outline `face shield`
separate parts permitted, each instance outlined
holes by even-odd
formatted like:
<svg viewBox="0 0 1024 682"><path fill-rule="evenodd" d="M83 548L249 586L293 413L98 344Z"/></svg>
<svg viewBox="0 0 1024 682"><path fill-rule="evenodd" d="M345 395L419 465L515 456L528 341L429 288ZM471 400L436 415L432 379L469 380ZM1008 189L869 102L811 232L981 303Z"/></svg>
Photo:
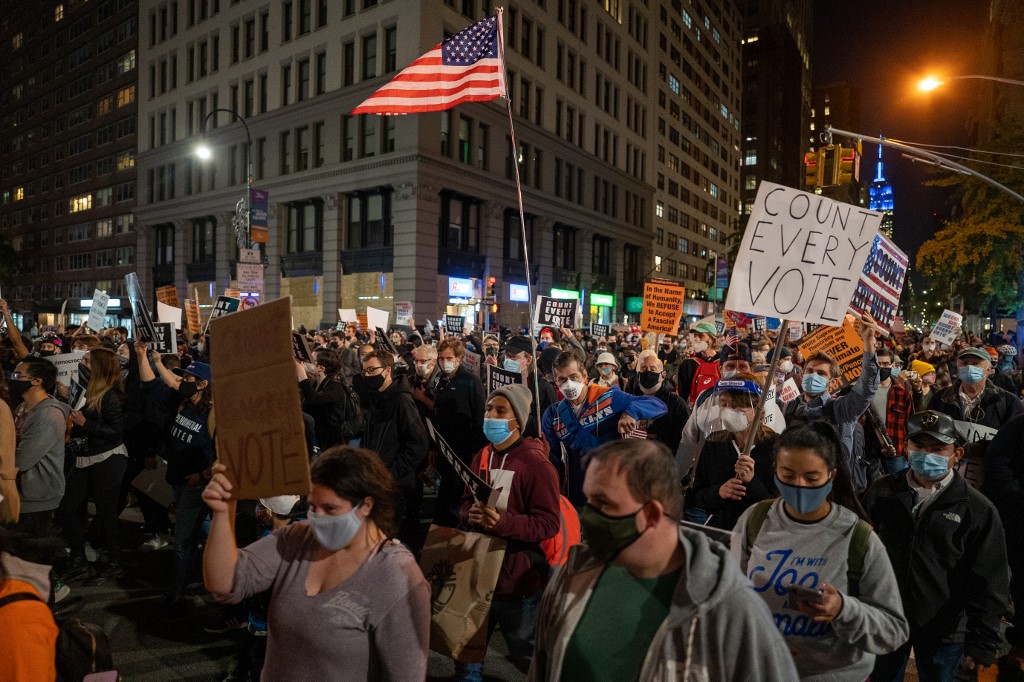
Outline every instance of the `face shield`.
<svg viewBox="0 0 1024 682"><path fill-rule="evenodd" d="M696 408L694 417L699 430L706 437L715 432L725 432L734 433L746 431L753 420L760 389L755 382L739 379L719 381L710 397Z"/></svg>

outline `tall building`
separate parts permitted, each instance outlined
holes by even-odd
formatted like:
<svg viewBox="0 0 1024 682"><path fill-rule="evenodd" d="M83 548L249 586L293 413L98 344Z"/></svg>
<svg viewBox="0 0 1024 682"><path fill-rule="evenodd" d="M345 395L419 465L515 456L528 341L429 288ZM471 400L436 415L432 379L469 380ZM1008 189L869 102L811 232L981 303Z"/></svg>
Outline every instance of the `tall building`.
<svg viewBox="0 0 1024 682"><path fill-rule="evenodd" d="M883 217L879 231L892 240L894 223L894 203L892 186L887 181L884 175L882 155L883 146L879 143L877 153L876 174L870 185L869 192L870 196L869 209L875 211L883 212Z"/></svg>
<svg viewBox="0 0 1024 682"><path fill-rule="evenodd" d="M863 206L868 206L868 181L870 170L861 171L862 145L844 138L836 137L830 145L823 143L820 137L828 127L854 132L860 132L860 90L842 81L813 88L807 142L809 151L805 158L805 183L804 188L843 202Z"/></svg>
<svg viewBox="0 0 1024 682"><path fill-rule="evenodd" d="M123 276L137 267L135 246L137 24L137 1L40 0L32 2L3 2L0 29L3 104L0 113L0 167L4 168L0 200L0 232L17 253L14 282L2 292L17 313L44 324L55 324L63 307L70 323L86 317L94 288L104 290L116 298L123 295ZM127 309L114 300L107 322L123 322Z"/></svg>
<svg viewBox="0 0 1024 682"><path fill-rule="evenodd" d="M749 215L760 181L767 181L791 187L801 187L803 172L803 155L806 150L806 132L809 128L811 101L811 81L810 58L812 34L812 4L810 0L741 0L744 22L743 55L743 139L742 204L744 216Z"/></svg>
<svg viewBox="0 0 1024 682"><path fill-rule="evenodd" d="M585 321L614 322L636 318L644 277L653 270L655 171L653 136L655 92L668 112L671 55L699 54L705 86L686 106L695 168L734 173L734 141L721 132L738 103L738 61L715 62L719 39L738 32L739 16L733 11L728 32L701 14L685 30L693 46L683 50L682 6L671 9L678 33L651 30L661 4L556 0L507 4L504 13L508 83L519 148L512 150L505 101L461 105L449 111L395 117L351 116L347 113L401 69L449 35L494 12L494 3L480 0L292 1L143 0L140 4L138 238L143 289L169 284L206 305L233 282L238 252L232 224L236 202L245 195L247 132L251 138L254 188L268 192L270 242L260 246L266 265L263 297L292 296L296 325L334 324L338 308L391 308L393 301L411 301L414 321L436 320L442 313L463 314L481 323L490 310L484 301L487 278L496 277L497 322L516 327L528 323L522 288L526 282L513 164L519 160L535 293L580 297ZM730 184L700 170L688 201L699 243L710 244L701 229L723 229L727 203L709 193ZM200 139L214 150L213 160L202 163L192 153ZM720 104L717 95L726 68L731 96ZM661 79L654 82L655 50L659 50Z"/></svg>
<svg viewBox="0 0 1024 682"><path fill-rule="evenodd" d="M728 251L728 237L737 229L740 199L740 177L742 65L742 17L735 1L709 3L672 1L659 3L658 40L657 125L653 141L656 147L655 254L661 258L659 275L685 282L687 290L686 314L692 318L711 314L713 301L723 299L722 292L715 289L715 267L718 256Z"/></svg>

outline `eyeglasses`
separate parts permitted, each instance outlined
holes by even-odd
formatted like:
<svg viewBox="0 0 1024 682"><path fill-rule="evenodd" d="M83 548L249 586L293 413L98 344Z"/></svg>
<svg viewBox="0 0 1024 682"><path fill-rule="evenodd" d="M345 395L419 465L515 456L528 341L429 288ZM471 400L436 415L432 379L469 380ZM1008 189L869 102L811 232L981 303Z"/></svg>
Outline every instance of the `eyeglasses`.
<svg viewBox="0 0 1024 682"><path fill-rule="evenodd" d="M15 371L10 374L10 379L14 381L20 381L31 380L35 378L27 374Z"/></svg>
<svg viewBox="0 0 1024 682"><path fill-rule="evenodd" d="M376 367L368 367L363 369L361 373L364 376L368 377L380 372L385 369L383 366L378 366Z"/></svg>

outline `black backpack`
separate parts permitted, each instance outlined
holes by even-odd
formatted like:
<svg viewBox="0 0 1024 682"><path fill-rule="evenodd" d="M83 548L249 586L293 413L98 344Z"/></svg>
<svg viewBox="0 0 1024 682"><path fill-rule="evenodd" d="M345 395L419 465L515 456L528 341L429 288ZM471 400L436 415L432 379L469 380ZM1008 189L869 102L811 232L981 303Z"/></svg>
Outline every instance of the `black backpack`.
<svg viewBox="0 0 1024 682"><path fill-rule="evenodd" d="M364 426L364 421L359 399L355 391L347 381L339 381L345 395L344 399L332 404L328 412L330 431L336 444L346 444L351 440L361 437ZM320 444L323 450L325 444Z"/></svg>
<svg viewBox="0 0 1024 682"><path fill-rule="evenodd" d="M59 631L55 652L57 676L57 682L79 682L90 673L114 670L109 639L103 630L98 626L84 622L76 618L67 618L57 622ZM19 601L38 601L46 605L45 601L35 594L28 592L17 592L0 599L0 607Z"/></svg>

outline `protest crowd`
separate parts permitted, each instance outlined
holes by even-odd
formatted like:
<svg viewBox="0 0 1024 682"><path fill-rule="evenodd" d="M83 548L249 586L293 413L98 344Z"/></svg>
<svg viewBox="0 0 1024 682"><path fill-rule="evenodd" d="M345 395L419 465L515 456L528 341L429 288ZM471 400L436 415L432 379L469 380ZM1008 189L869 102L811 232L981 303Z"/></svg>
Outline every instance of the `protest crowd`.
<svg viewBox="0 0 1024 682"><path fill-rule="evenodd" d="M902 680L912 652L919 680L1010 679L1021 671L1022 534L1024 413L1021 374L1011 337L997 345L960 331L950 344L913 329L884 335L869 314L843 322L858 351L842 362L812 341L828 328L776 327L727 315L731 326L707 317L674 334L649 333L637 326L516 330L405 324L370 330L353 321L319 331L294 330L294 393L301 407L310 471L309 493L236 500L232 479L219 456L210 335L178 336L176 352L160 354L122 328L21 335L3 306L9 332L0 346L4 371L0 407L0 495L2 680L56 679L56 638L66 638L77 586L119 580L128 570L118 517L127 505L139 507L147 537L138 551L167 552L175 567L157 610L167 620L198 608L226 616L212 632L238 628L239 652L224 680L424 680L429 648L454 657L455 680L481 680L488 639L500 630L512 661L530 680L748 679ZM185 590L201 574L211 598L201 607ZM71 353L80 359L70 383L56 360ZM473 573L451 571L460 561L475 564Z"/></svg>

